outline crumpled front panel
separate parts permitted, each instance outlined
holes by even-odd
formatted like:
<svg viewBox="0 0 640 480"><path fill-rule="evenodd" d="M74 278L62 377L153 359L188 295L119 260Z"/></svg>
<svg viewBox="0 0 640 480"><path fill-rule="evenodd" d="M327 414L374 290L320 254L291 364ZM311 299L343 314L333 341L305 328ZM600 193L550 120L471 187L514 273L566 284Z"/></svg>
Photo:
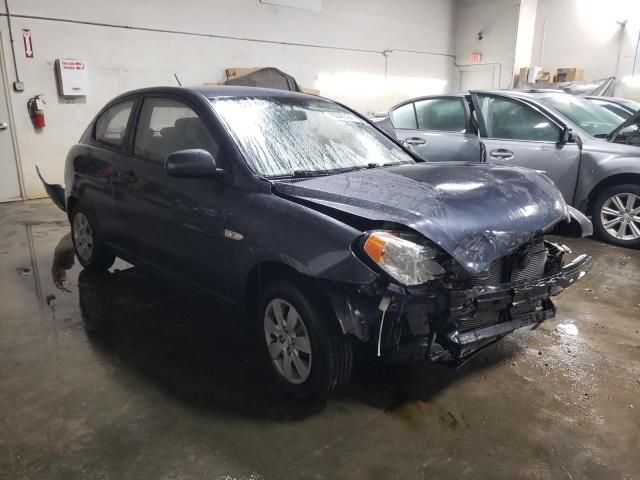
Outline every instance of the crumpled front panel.
<svg viewBox="0 0 640 480"><path fill-rule="evenodd" d="M388 221L405 225L419 232L445 250L471 274L477 274L487 270L492 261L509 253L537 234L542 232L561 220L569 218L567 205L549 177L529 169L482 164L435 163L375 169L330 176L291 183L278 182L275 187L278 192L324 205L374 221Z"/></svg>

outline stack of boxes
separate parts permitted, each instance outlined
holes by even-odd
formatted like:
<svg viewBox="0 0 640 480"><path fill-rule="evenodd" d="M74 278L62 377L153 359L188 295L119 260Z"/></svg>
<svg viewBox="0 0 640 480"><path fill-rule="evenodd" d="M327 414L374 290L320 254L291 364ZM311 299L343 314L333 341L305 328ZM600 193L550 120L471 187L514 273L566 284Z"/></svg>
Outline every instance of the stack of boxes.
<svg viewBox="0 0 640 480"><path fill-rule="evenodd" d="M541 67L525 67L520 69L518 79L520 84L531 84L533 83L543 85L558 82L566 82L583 80L583 69L573 67L569 68L558 68L556 74L552 78L551 72L543 71Z"/></svg>

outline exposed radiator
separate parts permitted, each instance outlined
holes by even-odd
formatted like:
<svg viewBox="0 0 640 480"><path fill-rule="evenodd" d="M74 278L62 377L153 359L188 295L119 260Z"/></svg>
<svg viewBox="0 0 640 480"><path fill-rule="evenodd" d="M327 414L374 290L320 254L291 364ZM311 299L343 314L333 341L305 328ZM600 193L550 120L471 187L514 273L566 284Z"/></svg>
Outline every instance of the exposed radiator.
<svg viewBox="0 0 640 480"><path fill-rule="evenodd" d="M548 254L547 249L542 240L528 247L525 256L522 252L495 260L491 265L488 275L480 276L471 276L456 263L451 269L451 274L468 288L476 286L489 285L495 285L508 282L515 283L530 282L542 277ZM498 323L504 316L505 311L495 311L491 312L478 312L473 317L460 321L459 330L463 332L488 326ZM511 309L511 315L516 316L531 312L539 306L539 303L520 305Z"/></svg>
<svg viewBox="0 0 640 480"><path fill-rule="evenodd" d="M511 275L511 282L516 283L531 281L541 278L543 274L546 261L548 255L548 251L543 242L530 247L524 260L521 264L514 265Z"/></svg>

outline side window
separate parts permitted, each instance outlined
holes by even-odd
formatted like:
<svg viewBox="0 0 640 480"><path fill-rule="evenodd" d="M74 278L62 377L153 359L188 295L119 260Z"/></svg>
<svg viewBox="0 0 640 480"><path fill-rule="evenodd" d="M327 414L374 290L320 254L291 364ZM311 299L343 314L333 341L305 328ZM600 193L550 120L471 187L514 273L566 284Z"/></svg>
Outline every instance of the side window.
<svg viewBox="0 0 640 480"><path fill-rule="evenodd" d="M416 102L415 105L418 125L418 129L423 130L455 132L465 132L467 124L463 100L456 98L440 98L438 99L429 99Z"/></svg>
<svg viewBox="0 0 640 480"><path fill-rule="evenodd" d="M134 100L120 102L107 110L96 120L95 129L95 140L118 147L122 146L126 135L126 129L134 103Z"/></svg>
<svg viewBox="0 0 640 480"><path fill-rule="evenodd" d="M398 108L394 110L391 114L392 122L395 128L400 129L417 129L416 117L413 103L409 103Z"/></svg>
<svg viewBox="0 0 640 480"><path fill-rule="evenodd" d="M477 95L486 127L488 138L536 141L558 142L560 138L560 128L543 115L530 107L518 101L501 97L495 97L483 95Z"/></svg>
<svg viewBox="0 0 640 480"><path fill-rule="evenodd" d="M143 103L136 131L134 143L134 154L153 161L164 162L167 155L176 151L187 149L203 149L208 151L216 158L218 154L218 147L209 134L203 122L191 108L179 101L163 98L146 98Z"/></svg>

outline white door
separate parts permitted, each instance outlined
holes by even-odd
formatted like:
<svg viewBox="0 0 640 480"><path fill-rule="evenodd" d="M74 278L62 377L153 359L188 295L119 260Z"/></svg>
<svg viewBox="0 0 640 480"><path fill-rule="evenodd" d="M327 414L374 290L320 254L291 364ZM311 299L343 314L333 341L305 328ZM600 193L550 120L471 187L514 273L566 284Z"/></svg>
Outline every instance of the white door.
<svg viewBox="0 0 640 480"><path fill-rule="evenodd" d="M459 79L460 85L459 89L463 91L471 90L490 89L494 88L494 68L478 67L480 68L472 68L460 71L460 75Z"/></svg>
<svg viewBox="0 0 640 480"><path fill-rule="evenodd" d="M12 136L11 131L12 127L9 116L8 105L4 80L4 71L0 71L0 202L12 201L21 199L16 163L16 158L12 140ZM0 69L4 65L0 62Z"/></svg>

